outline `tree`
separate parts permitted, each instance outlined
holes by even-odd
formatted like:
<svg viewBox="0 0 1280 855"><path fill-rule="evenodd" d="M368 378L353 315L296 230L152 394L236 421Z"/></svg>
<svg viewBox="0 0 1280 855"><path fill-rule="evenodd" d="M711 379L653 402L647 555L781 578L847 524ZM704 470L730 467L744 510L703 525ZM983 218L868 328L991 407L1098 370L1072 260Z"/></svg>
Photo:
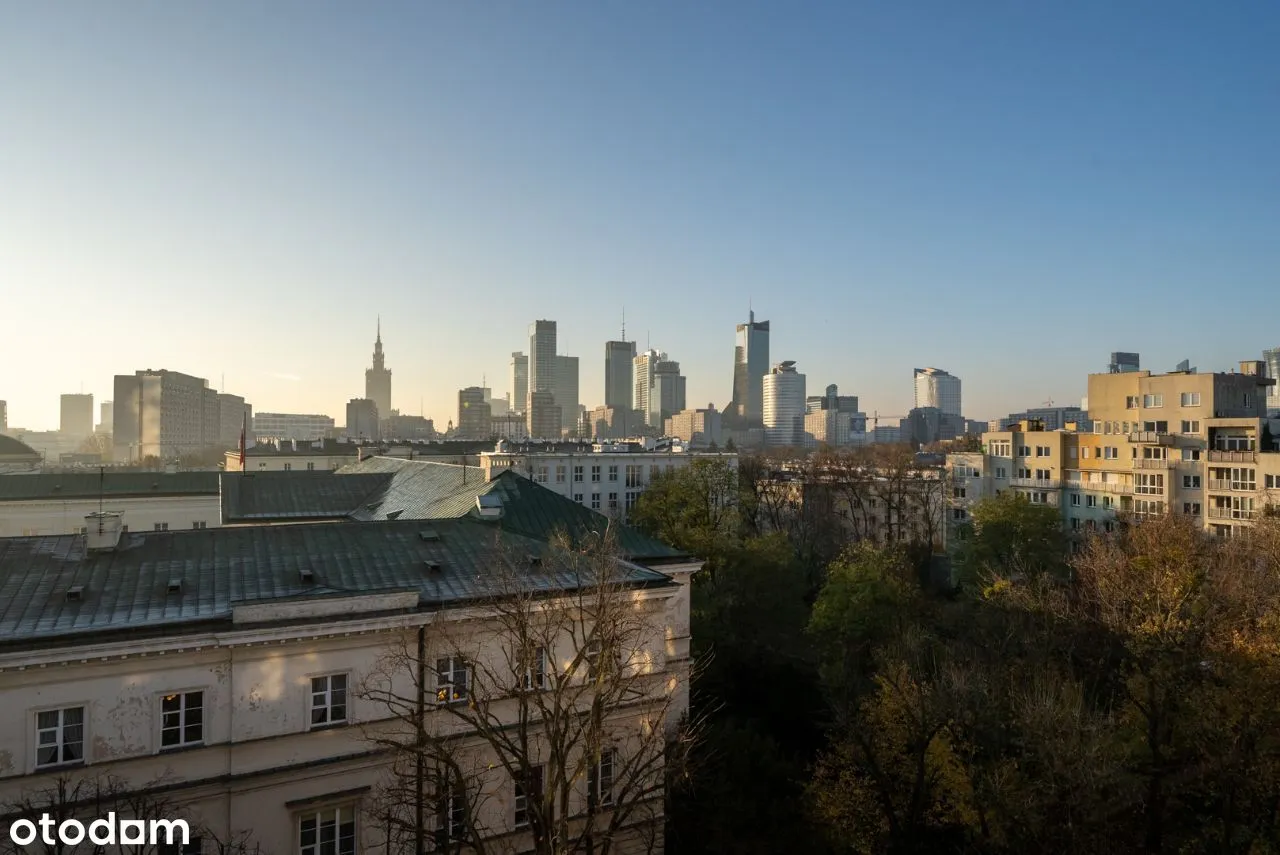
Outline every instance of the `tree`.
<svg viewBox="0 0 1280 855"><path fill-rule="evenodd" d="M77 448L78 453L99 455L103 461L110 461L112 457L113 445L112 435L108 433L96 433L85 438Z"/></svg>
<svg viewBox="0 0 1280 855"><path fill-rule="evenodd" d="M1060 511L1052 506L1032 503L1024 496L1014 491L1006 492L979 502L972 509L971 522L959 527L955 556L964 581L972 584L987 585L1012 576L1064 575L1067 570L1068 549Z"/></svg>
<svg viewBox="0 0 1280 855"><path fill-rule="evenodd" d="M663 797L672 774L679 774L698 728L683 716L688 677L677 665L667 670L655 666L665 658L662 601L648 599L631 583L612 543L605 539L574 548L565 538L554 542L533 568L521 557L508 555L470 621L456 627L435 623L430 640L425 627L401 635L375 670L363 682L360 694L386 710L387 720L369 727L369 738L392 755L392 767L380 799L390 851L422 852L431 818L439 851L485 853L510 851L511 839L494 836L513 816L537 855L610 855L628 840L651 852L659 851ZM564 583L566 589L549 594L546 584L529 584L530 574Z"/></svg>
<svg viewBox="0 0 1280 855"><path fill-rule="evenodd" d="M662 472L640 496L629 514L630 524L663 541L705 559L707 573L713 576L739 534L740 481L738 472L723 459L695 459L689 466Z"/></svg>

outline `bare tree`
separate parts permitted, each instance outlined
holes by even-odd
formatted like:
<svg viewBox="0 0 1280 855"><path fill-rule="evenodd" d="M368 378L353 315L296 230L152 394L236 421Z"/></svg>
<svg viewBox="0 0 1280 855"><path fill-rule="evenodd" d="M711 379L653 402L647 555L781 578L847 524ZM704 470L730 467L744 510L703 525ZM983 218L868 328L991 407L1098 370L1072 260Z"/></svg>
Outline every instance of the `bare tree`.
<svg viewBox="0 0 1280 855"><path fill-rule="evenodd" d="M666 667L665 600L652 600L633 582L634 567L621 562L611 541L603 537L584 547L557 540L537 558L495 548L483 599L467 621L443 621L400 635L374 670L363 681L358 693L386 711L387 717L366 727L370 739L393 756L379 802L388 852L534 852L540 855L609 855L626 840L660 852L662 839L652 831L661 824L667 774L683 764L694 730L680 719L689 675Z"/></svg>

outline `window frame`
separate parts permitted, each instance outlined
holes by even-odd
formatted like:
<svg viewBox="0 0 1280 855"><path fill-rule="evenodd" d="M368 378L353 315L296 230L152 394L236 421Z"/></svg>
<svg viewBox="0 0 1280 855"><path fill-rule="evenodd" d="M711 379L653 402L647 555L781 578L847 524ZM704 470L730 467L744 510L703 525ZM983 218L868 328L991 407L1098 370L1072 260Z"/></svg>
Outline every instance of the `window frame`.
<svg viewBox="0 0 1280 855"><path fill-rule="evenodd" d="M436 678L436 703L446 705L465 703L470 699L471 675L471 665L465 656L451 655L437 656L435 672ZM460 673L462 677L460 684L457 677ZM461 693L455 689L461 684Z"/></svg>
<svg viewBox="0 0 1280 855"><path fill-rule="evenodd" d="M359 840L359 808L353 803L343 803L296 812L297 852L301 855L319 855L323 851L324 843L322 836L323 820L328 816L334 818L333 855L356 855L360 851ZM304 823L309 820L314 822L314 842L309 845L304 842ZM342 827L350 825L350 848L345 850L340 846L343 838ZM348 816L350 821L344 821Z"/></svg>
<svg viewBox="0 0 1280 855"><path fill-rule="evenodd" d="M205 688L192 688L162 693L158 697L159 712L158 721L159 725L158 748L161 753L166 753L204 745L206 724L205 717L206 708L205 699L207 694ZM197 739L187 739L187 732L192 726L187 717L193 708L186 706L186 699L193 695L200 695L199 704L195 709L198 715L199 720L194 726L198 728L199 735ZM176 714L178 718L178 742L166 744L165 733L175 729L166 724L167 717ZM169 698L177 698L179 705L178 710L166 710L165 705Z"/></svg>
<svg viewBox="0 0 1280 855"><path fill-rule="evenodd" d="M546 769L545 764L535 764L530 766L524 782L517 778L513 778L513 806L514 810L513 825L516 829L529 828L531 823L530 797L534 799L535 803L543 798L545 793Z"/></svg>
<svg viewBox="0 0 1280 855"><path fill-rule="evenodd" d="M350 723L350 690L351 682L349 672L340 671L309 675L308 708L309 729L313 730L344 726ZM342 710L342 718L335 718L333 712L334 708L339 705L334 703L335 690L333 683L339 677L342 681L342 701L340 705ZM325 720L315 721L316 712L322 708L325 712ZM316 698L322 694L325 699L325 705L319 708L316 704ZM319 680L326 681L323 693L317 690L316 685Z"/></svg>
<svg viewBox="0 0 1280 855"><path fill-rule="evenodd" d="M32 757L32 768L34 772L88 765L87 748L89 744L88 722L89 718L89 703L81 702L41 708L32 711L31 721L33 726L31 744L33 748ZM74 743L66 739L65 732L67 727L80 727L79 750L79 757L68 759L61 759L67 746ZM53 747L57 749L58 759L53 762L40 763L41 748ZM57 724L53 728L40 726L40 717L52 713L57 714L58 718ZM56 742L45 744L41 742L41 733L54 729L57 735ZM65 721L65 713L79 710L80 716L80 723L68 725Z"/></svg>

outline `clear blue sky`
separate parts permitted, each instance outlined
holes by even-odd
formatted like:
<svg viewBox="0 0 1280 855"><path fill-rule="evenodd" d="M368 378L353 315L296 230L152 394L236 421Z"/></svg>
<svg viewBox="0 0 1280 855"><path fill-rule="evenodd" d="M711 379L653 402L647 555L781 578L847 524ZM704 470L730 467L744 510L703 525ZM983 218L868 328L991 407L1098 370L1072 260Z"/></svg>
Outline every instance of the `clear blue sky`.
<svg viewBox="0 0 1280 855"><path fill-rule="evenodd" d="M456 389L482 380L504 392L510 351L527 349L527 325L537 317L559 320L561 351L581 357L583 403L603 398L603 340L616 336L624 304L629 334L668 351L686 369L690 405L724 404L730 395L733 330L751 303L773 325L772 358L797 360L813 391L833 382L881 413L902 414L911 404L911 368L935 364L963 377L966 415L985 419L1046 400L1077 404L1088 372L1102 370L1110 350L1140 350L1145 367L1166 370L1185 357L1204 370L1226 368L1280 341L1280 4L1258 2L996 2L408 2L0 3L0 398L9 399L11 426L56 427L59 392L85 390L107 399L113 374L160 366L209 377L263 410L344 413L345 400L360 395L379 311L399 409L456 419Z"/></svg>

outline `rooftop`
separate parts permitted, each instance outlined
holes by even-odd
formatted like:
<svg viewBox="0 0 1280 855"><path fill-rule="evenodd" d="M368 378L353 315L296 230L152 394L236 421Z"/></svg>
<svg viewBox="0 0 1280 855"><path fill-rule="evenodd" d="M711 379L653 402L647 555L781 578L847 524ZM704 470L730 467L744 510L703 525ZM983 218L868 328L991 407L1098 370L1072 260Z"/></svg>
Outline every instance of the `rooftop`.
<svg viewBox="0 0 1280 855"><path fill-rule="evenodd" d="M113 498L148 496L203 495L216 495L218 491L218 471L193 471L173 473L155 472L83 472L40 473L17 476L0 477L0 501L79 499L96 498L100 495Z"/></svg>
<svg viewBox="0 0 1280 855"><path fill-rule="evenodd" d="M417 591L419 608L437 608L480 600L515 588L530 592L575 590L582 582L559 562L529 567L528 557L546 555L548 544L476 519L434 520L427 531L422 521L317 524L302 526L254 526L124 535L118 551L86 553L84 536L0 538L0 650L79 642L113 632L148 635L230 628L233 608L255 602L300 600L319 597ZM661 587L675 583L666 575L626 562L621 564L625 581L638 587Z"/></svg>
<svg viewBox="0 0 1280 855"><path fill-rule="evenodd" d="M39 460L41 456L38 452L26 444L12 437L0 434L0 458L18 458Z"/></svg>

